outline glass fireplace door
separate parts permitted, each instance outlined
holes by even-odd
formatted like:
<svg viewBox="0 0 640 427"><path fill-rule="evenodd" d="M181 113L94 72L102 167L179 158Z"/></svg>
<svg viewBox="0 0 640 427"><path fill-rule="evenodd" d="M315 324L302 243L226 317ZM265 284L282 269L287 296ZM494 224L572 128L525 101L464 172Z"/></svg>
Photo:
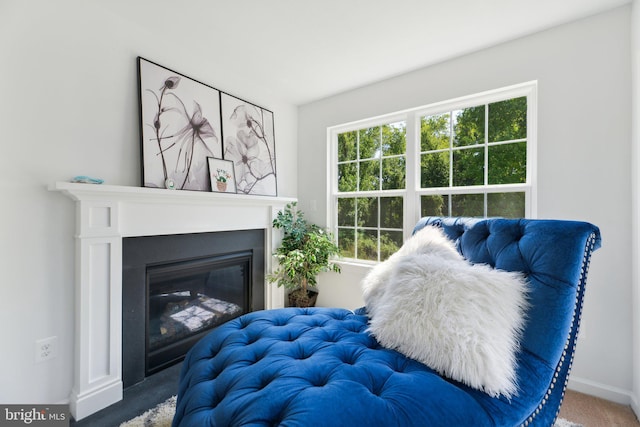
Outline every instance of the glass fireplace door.
<svg viewBox="0 0 640 427"><path fill-rule="evenodd" d="M182 357L189 348L209 330L227 321L249 311L249 292L251 280L251 264L252 254L247 252L151 266L147 266L147 313L146 374L151 374L173 363Z"/></svg>

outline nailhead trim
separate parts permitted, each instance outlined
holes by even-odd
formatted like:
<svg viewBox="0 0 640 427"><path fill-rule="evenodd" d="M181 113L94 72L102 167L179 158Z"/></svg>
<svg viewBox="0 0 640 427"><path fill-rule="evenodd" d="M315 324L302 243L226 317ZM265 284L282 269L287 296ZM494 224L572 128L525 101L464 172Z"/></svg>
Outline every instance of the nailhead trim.
<svg viewBox="0 0 640 427"><path fill-rule="evenodd" d="M519 426L526 427L532 424L535 418L545 406L555 386L559 373L563 366L567 355L567 350L571 342L571 336L574 335L573 345L568 367L561 394L560 400L560 404L554 418L553 423L554 425L559 413L565 394L573 362L573 359L577 343L577 339L582 313L584 298L580 298L582 289L586 283L584 283L589 269L591 253L593 252L596 241L596 236L593 232L587 240L579 277L576 290L576 306L573 311L571 323L571 329L561 357L556 369L550 386L541 402L533 413ZM578 321L575 325L575 335L573 330L576 314L578 314Z"/></svg>

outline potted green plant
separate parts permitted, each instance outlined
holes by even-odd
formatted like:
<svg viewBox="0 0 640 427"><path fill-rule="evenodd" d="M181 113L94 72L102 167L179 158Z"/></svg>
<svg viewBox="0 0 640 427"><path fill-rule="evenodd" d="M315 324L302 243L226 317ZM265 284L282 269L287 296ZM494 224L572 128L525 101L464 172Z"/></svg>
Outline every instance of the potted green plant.
<svg viewBox="0 0 640 427"><path fill-rule="evenodd" d="M281 246L275 250L274 255L278 262L276 270L267 277L270 283L277 282L278 286L284 286L289 292L289 305L301 307L314 306L317 292L308 288L317 284L317 276L320 272L327 271L340 272L340 268L331 258L339 253L339 249L332 239L332 235L316 225L307 222L302 211L297 209L295 201L286 205L284 210L279 212L273 222L274 229L283 229L283 236Z"/></svg>

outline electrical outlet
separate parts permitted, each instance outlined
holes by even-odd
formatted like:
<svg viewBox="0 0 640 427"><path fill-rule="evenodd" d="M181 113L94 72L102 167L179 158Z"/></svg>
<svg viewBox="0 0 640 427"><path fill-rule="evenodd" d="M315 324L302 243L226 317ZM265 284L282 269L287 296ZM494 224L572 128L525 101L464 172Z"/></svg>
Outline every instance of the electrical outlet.
<svg viewBox="0 0 640 427"><path fill-rule="evenodd" d="M35 362L39 363L55 358L57 354L57 336L51 336L53 337L46 338L36 341L35 346Z"/></svg>

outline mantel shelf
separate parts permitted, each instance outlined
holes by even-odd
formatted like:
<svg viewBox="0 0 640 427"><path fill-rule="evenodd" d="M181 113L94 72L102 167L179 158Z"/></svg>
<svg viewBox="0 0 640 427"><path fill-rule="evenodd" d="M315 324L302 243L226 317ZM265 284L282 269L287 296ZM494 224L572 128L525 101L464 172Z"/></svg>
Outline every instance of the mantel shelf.
<svg viewBox="0 0 640 427"><path fill-rule="evenodd" d="M95 200L109 200L124 201L131 200L136 202L159 203L177 203L202 204L206 205L213 204L219 204L243 206L243 205L264 206L279 205L294 202L296 198L248 195L197 191L175 190L156 188L111 185L62 182L56 182L48 187L50 191L59 191L76 201Z"/></svg>

